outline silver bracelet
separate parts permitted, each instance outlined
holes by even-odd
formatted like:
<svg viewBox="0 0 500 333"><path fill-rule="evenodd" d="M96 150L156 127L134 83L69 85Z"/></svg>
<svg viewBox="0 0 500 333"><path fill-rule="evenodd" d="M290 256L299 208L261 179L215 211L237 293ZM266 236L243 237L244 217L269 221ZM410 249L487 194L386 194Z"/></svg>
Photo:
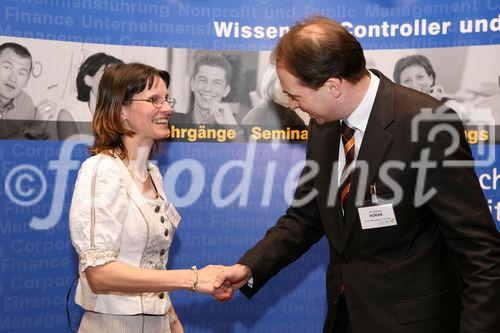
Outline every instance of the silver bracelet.
<svg viewBox="0 0 500 333"><path fill-rule="evenodd" d="M189 293L192 294L192 293L197 291L198 278L198 270L196 266L197 265L195 265L190 268L195 274L195 278L193 282L191 287L189 289Z"/></svg>

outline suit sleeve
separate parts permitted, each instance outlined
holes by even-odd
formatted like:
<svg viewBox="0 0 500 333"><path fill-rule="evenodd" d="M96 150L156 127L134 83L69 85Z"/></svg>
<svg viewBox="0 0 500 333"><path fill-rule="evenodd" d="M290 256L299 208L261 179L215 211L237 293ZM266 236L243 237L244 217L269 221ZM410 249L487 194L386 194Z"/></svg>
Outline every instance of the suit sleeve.
<svg viewBox="0 0 500 333"><path fill-rule="evenodd" d="M252 288L245 287L240 290L248 297L251 297L264 286L267 281L275 275L282 269L297 259L303 254L314 244L320 240L324 233L320 220L315 193L314 180L314 176L310 179L302 183L300 180L295 192L292 204L287 210L285 214L279 218L276 224L267 231L263 239L258 242L255 246L247 251L238 262L250 268L252 272L253 284ZM312 130L310 129L309 133L310 135L306 155L306 160L310 162L310 143L312 140ZM311 168L306 164L301 174L300 179L311 172ZM300 200L306 198L315 197L310 200ZM298 205L299 201L304 201L304 204Z"/></svg>
<svg viewBox="0 0 500 333"><path fill-rule="evenodd" d="M454 138L448 131L439 132L434 141L424 144L424 149L430 150L430 160L438 161L437 167L429 169L426 184L427 189L432 187L437 191L427 204L435 219L438 227L445 239L448 246L456 253L463 284L463 290L461 299L462 307L460 326L460 333L487 332L500 332L500 315L498 309L500 302L500 235L497 231L483 193L473 167L447 166L447 161L461 161L472 162L473 158L470 148L463 134L464 130L461 122L458 118L448 123L458 133L459 143L457 148L452 152L447 152L447 148L452 146ZM452 111L446 115L455 115Z"/></svg>

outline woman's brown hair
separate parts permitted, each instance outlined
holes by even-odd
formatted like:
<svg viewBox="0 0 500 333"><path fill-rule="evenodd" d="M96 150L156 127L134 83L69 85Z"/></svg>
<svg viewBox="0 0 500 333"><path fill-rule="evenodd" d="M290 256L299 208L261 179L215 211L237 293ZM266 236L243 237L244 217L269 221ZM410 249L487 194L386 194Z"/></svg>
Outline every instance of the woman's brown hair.
<svg viewBox="0 0 500 333"><path fill-rule="evenodd" d="M127 158L127 151L122 139L123 135L131 136L136 133L126 128L121 120L121 111L123 105L129 105L133 96L147 89L151 89L158 78L162 79L168 88L170 81L170 76L168 72L157 69L148 65L137 63L131 63L129 64L118 64L107 67L104 72L99 84L96 106L92 124L95 140L94 144L90 149L91 155L102 153L115 156L118 155L122 160Z"/></svg>

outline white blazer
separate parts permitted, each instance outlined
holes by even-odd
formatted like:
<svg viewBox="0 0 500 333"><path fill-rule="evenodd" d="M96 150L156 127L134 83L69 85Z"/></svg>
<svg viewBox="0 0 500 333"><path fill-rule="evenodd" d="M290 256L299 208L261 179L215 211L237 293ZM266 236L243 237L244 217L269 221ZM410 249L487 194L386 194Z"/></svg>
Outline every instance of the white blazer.
<svg viewBox="0 0 500 333"><path fill-rule="evenodd" d="M79 273L80 277L74 301L86 310L102 313L126 315L143 314L164 315L171 305L168 293L119 293L113 292L96 294L91 290L84 272L87 267L100 265L114 261L125 263L137 267L160 270L166 269L169 248L176 228L166 209L171 205L164 194L162 177L156 165L148 162L148 169L159 195L157 200L146 199L135 185L124 163L117 157L99 154L86 159L80 168L73 195L70 211L70 232L73 245L79 257Z"/></svg>

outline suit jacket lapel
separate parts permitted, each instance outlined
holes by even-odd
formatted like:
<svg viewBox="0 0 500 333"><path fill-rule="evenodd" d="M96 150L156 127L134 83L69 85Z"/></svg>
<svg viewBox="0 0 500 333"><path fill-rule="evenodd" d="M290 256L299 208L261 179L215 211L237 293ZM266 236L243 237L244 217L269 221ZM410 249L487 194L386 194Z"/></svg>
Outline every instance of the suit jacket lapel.
<svg viewBox="0 0 500 333"><path fill-rule="evenodd" d="M337 203L335 194L338 192L338 165L337 167L340 139L340 124L338 121L332 124L316 125L320 128L324 128L320 131L321 135L315 142L318 142L322 145L321 152L317 161L321 168L326 168L320 170L322 176L318 178L318 182L316 185L320 193L325 193L321 200L323 201L326 211L325 215L331 217L331 220L325 221L324 225L325 233L334 235L333 231L334 223L338 223L342 218L340 207ZM329 201L331 195L333 203L330 204Z"/></svg>
<svg viewBox="0 0 500 333"><path fill-rule="evenodd" d="M368 175L361 190L363 190L362 197L364 198L365 194L377 173L392 140L393 136L385 130L394 120L394 84L379 72L375 70L371 70L380 78L380 83L363 138L362 144L357 158L357 162L362 161L366 162L368 166ZM351 189L345 214L345 231L344 235L346 244L347 240L358 215L356 204L356 197L361 178L359 170L355 169L352 175Z"/></svg>

